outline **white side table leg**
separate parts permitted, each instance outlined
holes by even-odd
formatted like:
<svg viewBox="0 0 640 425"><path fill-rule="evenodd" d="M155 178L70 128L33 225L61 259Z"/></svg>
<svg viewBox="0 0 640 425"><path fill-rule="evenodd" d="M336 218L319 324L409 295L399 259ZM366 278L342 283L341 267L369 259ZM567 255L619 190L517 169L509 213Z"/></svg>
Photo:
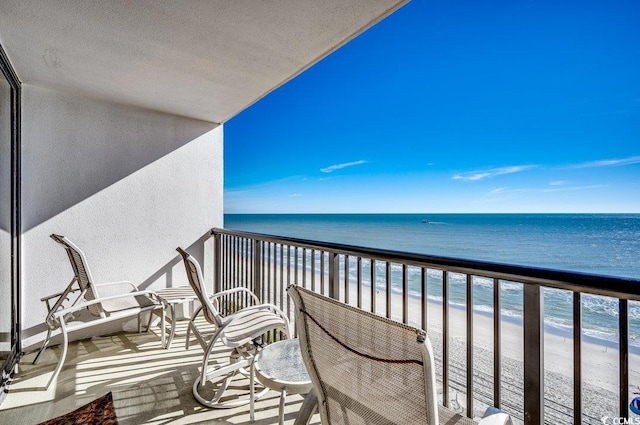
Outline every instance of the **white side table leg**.
<svg viewBox="0 0 640 425"><path fill-rule="evenodd" d="M167 304L163 302L163 306L161 314L161 343L162 347L167 348L166 343L166 338L165 331L166 333L165 324L165 317Z"/></svg>
<svg viewBox="0 0 640 425"><path fill-rule="evenodd" d="M254 418L254 414L255 392L255 364L253 360L253 358L250 365L250 377L249 375L250 383L250 422L253 423L255 419Z"/></svg>
<svg viewBox="0 0 640 425"><path fill-rule="evenodd" d="M176 317L176 303L172 303L170 304L171 316L171 326L169 335L168 339L166 343L166 348L169 349L171 345L173 339L175 335Z"/></svg>
<svg viewBox="0 0 640 425"><path fill-rule="evenodd" d="M285 401L287 393L286 389L283 389L281 393L279 407L279 425L283 425L284 423L284 409Z"/></svg>

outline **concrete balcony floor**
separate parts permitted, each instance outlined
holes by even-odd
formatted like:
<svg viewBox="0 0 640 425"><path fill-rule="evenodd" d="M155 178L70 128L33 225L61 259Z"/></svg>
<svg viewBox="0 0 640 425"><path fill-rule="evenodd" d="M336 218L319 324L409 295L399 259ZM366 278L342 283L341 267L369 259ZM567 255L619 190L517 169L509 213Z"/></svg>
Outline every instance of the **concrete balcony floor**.
<svg viewBox="0 0 640 425"><path fill-rule="evenodd" d="M249 405L230 409L206 409L194 400L192 393L192 385L199 371L203 351L194 339L189 350L185 350L186 321L179 321L176 336L169 350L161 348L159 326L153 326L149 333L120 333L109 336L97 337L71 343L64 367L56 382L45 392L44 387L54 368L61 351L59 347L47 348L37 365L31 365L35 352L25 355L19 364L19 370L6 398L0 406L0 424L35 424L69 412L111 391L119 424L249 424ZM256 402L256 425L278 424L279 393L270 390L262 399ZM289 395L286 400L285 411L285 424L293 424L304 397L298 395ZM214 353L213 358L221 362L225 361L229 351L221 346ZM236 392L248 392L248 379L238 379ZM312 424L320 424L317 413L312 419Z"/></svg>

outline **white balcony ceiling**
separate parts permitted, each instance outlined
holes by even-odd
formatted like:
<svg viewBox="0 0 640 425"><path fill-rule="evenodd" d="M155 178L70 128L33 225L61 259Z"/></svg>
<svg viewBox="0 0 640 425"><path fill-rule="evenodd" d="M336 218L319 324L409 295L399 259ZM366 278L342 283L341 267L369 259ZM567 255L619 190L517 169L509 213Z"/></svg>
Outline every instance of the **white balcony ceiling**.
<svg viewBox="0 0 640 425"><path fill-rule="evenodd" d="M23 83L122 104L126 104L213 122L224 122L310 66L402 5L406 0L137 0L3 0L0 4L0 41Z"/></svg>

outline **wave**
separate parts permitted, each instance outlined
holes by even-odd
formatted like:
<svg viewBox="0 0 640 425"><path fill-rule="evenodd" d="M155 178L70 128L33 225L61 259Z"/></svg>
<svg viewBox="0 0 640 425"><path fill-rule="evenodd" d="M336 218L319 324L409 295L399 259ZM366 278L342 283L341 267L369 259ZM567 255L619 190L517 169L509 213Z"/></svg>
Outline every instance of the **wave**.
<svg viewBox="0 0 640 425"><path fill-rule="evenodd" d="M619 334L617 325L619 313L617 309L618 300L613 298L594 295L583 295L581 300L583 313L582 326L582 334L593 342L607 345L618 344ZM567 337L572 337L573 327L572 309L567 307L567 302L572 302L572 292L545 288L545 304L544 319L545 327L548 331ZM515 300L503 293L501 297L501 318L522 324L522 296ZM640 350L640 302L630 302L628 311L629 319L629 343ZM474 312L490 316L494 315L494 308L492 304L476 303L480 297L474 292ZM449 298L449 307L463 310L467 308L467 304L464 299ZM441 305L443 301L443 296L436 294L427 294L427 300ZM408 295L414 299L422 299L421 291L409 290ZM402 295L402 288L392 286L391 290L394 295ZM523 284L512 283L511 289L522 291ZM382 285L376 289L384 291L386 286ZM492 285L484 289L493 289Z"/></svg>
<svg viewBox="0 0 640 425"><path fill-rule="evenodd" d="M619 305L618 299L602 296L584 294L581 299L583 333L590 338L610 342L617 342ZM390 273L387 277L387 263L382 261L375 261L375 288L379 291L386 291L388 278L390 282L390 291L395 296L402 295L402 276L405 269L409 296L416 299L422 299L422 284L423 268L416 266L407 266L397 263L388 263ZM545 288L543 292L545 309L544 314L545 325L550 329L563 334L573 327L572 309L573 295L572 291ZM279 266L282 261L290 266L292 274L295 268L301 273L320 273L321 255L325 255L325 270L329 267L326 255L316 251L307 250L304 256L302 250L298 249L297 264L294 260L296 249L284 250L284 257L280 250L272 249L268 258L274 264ZM500 280L501 313L503 317L518 320L522 317L523 283ZM473 276L474 311L480 314L493 314L493 299L494 279L480 276ZM448 271L447 276L449 287L450 305L455 308L466 308L466 289L467 275ZM427 288L427 299L433 302L442 303L443 270L426 268ZM640 347L640 303L631 301L628 306L630 343ZM371 261L364 258L361 262L361 280L364 286L370 287ZM349 282L355 282L358 278L357 261L351 260L346 271ZM340 255L339 280L344 283L345 274L344 255Z"/></svg>

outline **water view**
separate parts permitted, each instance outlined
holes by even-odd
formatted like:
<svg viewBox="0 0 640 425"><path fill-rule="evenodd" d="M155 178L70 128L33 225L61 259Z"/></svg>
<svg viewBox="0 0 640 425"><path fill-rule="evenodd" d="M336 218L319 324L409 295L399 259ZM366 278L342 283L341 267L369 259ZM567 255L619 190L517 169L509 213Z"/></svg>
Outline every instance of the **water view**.
<svg viewBox="0 0 640 425"><path fill-rule="evenodd" d="M640 253L640 214L227 214L224 221L227 229L360 246L466 259L636 279L640 276L640 266L636 260ZM618 299L582 294L582 353L583 381L583 417L586 423L599 423L603 413L616 411L618 344ZM570 421L572 416L573 292L544 288L545 356L545 386L555 395L545 400L549 422ZM522 407L522 339L523 283L500 281L502 344L502 382L504 405L516 412ZM493 279L473 276L474 342L474 378L477 392L490 394L492 386L492 353ZM465 342L466 275L448 272L450 308L450 385L454 394L465 393ZM437 359L442 357L442 319L443 273L430 268L427 272L427 330L433 343ZM640 380L640 304L629 302L630 400L634 397L632 391ZM414 315L421 309L421 268L408 266L408 287L409 323L420 327L419 318ZM362 260L361 276L365 293L374 286L383 305L386 288L386 263L376 262L376 282L369 281L371 263ZM391 263L392 318L401 320L402 265ZM347 271L341 259L339 276L348 275L351 286L357 279L358 270L352 260ZM297 269L311 273L310 260L304 263L301 254L297 259ZM271 263L282 261L273 250L269 256ZM321 263L316 252L315 265ZM381 304L376 311L385 311Z"/></svg>
<svg viewBox="0 0 640 425"><path fill-rule="evenodd" d="M225 227L229 229L368 247L466 259L522 265L620 277L640 278L640 214L226 214ZM616 342L617 326L617 300L586 295L583 300L585 335L604 342ZM572 325L570 292L546 289L545 296L546 321L550 331L569 335ZM502 287L502 315L518 320L522 313L522 285L503 282ZM474 309L479 312L492 312L492 279L475 278ZM453 273L450 277L451 303L455 306L464 306L465 276ZM431 300L441 301L442 272L430 269L428 293ZM420 289L420 270L409 270L409 293L418 297ZM632 329L640 329L640 306L631 304L630 319ZM631 332L631 342L640 349L640 335ZM394 265L391 272L398 276L401 271L399 265ZM379 264L378 276L384 276L383 264ZM364 277L370 273L365 269Z"/></svg>

